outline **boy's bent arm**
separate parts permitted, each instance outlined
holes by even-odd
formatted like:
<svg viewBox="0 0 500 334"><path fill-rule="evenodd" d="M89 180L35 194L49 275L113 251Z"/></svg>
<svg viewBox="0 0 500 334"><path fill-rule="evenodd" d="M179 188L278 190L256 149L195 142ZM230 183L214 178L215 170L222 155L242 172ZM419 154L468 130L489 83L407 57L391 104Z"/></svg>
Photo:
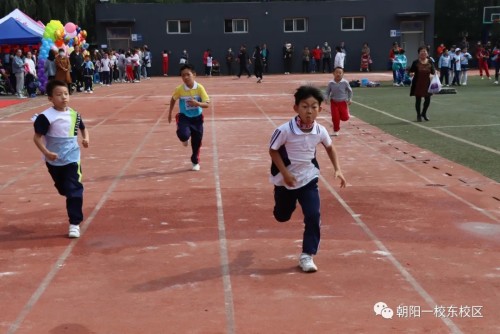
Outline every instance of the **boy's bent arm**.
<svg viewBox="0 0 500 334"><path fill-rule="evenodd" d="M172 112L175 106L176 102L176 100L172 97L170 101L169 111L168 118L168 123L171 123L172 116Z"/></svg>
<svg viewBox="0 0 500 334"><path fill-rule="evenodd" d="M55 160L59 157L58 156L57 154L48 150L45 145L43 141L43 135L36 133L35 133L33 138L34 142L37 147L48 160L51 161Z"/></svg>
<svg viewBox="0 0 500 334"><path fill-rule="evenodd" d="M272 161L276 166L282 175L284 180L285 184L292 187L295 185L296 181L294 175L289 172L285 165L281 156L277 150L269 149L269 153L271 157Z"/></svg>
<svg viewBox="0 0 500 334"><path fill-rule="evenodd" d="M334 174L335 178L339 178L341 182L340 188L345 188L346 186L346 180L341 171L337 153L335 148L332 143L332 145L330 146L325 148L330 160L331 161L334 168L335 173Z"/></svg>

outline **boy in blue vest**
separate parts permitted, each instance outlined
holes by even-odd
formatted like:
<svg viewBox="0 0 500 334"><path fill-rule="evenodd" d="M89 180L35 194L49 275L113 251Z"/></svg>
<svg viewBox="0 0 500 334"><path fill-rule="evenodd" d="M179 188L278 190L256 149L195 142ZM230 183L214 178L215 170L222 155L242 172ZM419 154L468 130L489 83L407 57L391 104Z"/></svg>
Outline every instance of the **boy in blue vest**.
<svg viewBox="0 0 500 334"><path fill-rule="evenodd" d="M179 112L175 117L177 125L177 136L184 146L188 147L191 138L192 156L191 154L192 171L200 171L199 158L203 135L203 121L202 108L208 108L210 100L208 95L202 85L195 81L196 73L192 64L185 64L181 66L180 72L183 84L176 87L171 98L168 117L168 122L171 123L172 117L172 112L175 106L177 100L179 100Z"/></svg>
<svg viewBox="0 0 500 334"><path fill-rule="evenodd" d="M80 238L80 224L83 220L83 186L81 182L80 148L78 144L78 129L83 134L82 144L86 149L89 145L89 134L79 114L68 106L70 94L66 83L56 80L51 80L47 85L46 90L49 100L54 105L37 116L34 122L34 143L44 156L48 170L60 195L66 196L66 207L69 220L69 238Z"/></svg>

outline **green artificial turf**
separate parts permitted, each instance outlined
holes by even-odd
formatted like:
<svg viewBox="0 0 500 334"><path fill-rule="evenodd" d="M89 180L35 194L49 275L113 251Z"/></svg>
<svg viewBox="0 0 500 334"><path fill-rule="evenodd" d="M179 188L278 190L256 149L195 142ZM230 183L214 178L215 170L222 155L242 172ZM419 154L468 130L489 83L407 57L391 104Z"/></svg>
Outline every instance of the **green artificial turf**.
<svg viewBox="0 0 500 334"><path fill-rule="evenodd" d="M416 123L415 98L409 96L409 87L393 87L391 82L382 82L381 87L353 88L354 94L353 103L350 107L351 114L370 124L375 126L392 135L431 151L445 158L471 168L496 181L500 181L500 85L494 85L492 81L482 80L478 77L470 77L467 86L454 87L458 94L440 94L432 96L428 114L430 122ZM447 135L455 137L450 139Z"/></svg>

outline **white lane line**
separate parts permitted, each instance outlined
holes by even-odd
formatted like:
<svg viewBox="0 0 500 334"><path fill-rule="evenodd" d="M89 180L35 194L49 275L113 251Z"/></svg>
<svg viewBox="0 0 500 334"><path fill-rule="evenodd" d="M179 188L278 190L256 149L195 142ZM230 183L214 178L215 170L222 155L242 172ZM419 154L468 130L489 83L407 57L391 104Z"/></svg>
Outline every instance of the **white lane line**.
<svg viewBox="0 0 500 334"><path fill-rule="evenodd" d="M500 124L496 124L492 123L494 124L484 124L466 125L458 125L452 126L454 125L444 126L432 126L430 127L434 129L449 128L467 128L486 127L491 127L500 126Z"/></svg>
<svg viewBox="0 0 500 334"><path fill-rule="evenodd" d="M435 301L409 272L401 264L392 254L384 244L369 228L360 218L360 215L355 213L350 207L324 178L323 176L320 176L321 181L325 184L327 188L351 216L357 224L375 244L379 250L386 253L386 256L397 270L421 297L425 300L429 307L433 308L437 305ZM448 318L440 318L450 330L452 334L462 334L459 328ZM275 128L277 125L255 101L252 98L251 100Z"/></svg>
<svg viewBox="0 0 500 334"><path fill-rule="evenodd" d="M472 209L479 212L485 216L489 218L496 223L500 223L499 219L495 215L491 213L487 210L479 207L458 195L454 193L450 190L444 187L437 188L450 196L470 207ZM410 172L423 180L428 184L434 184L439 183L428 178L424 175L417 172L411 168L400 161L396 161L392 158L385 154L380 155L381 156L391 162L396 164ZM352 138L363 146L367 147L378 154L380 153L371 145L367 145L364 141L360 139L356 136L352 136ZM328 123L331 123L331 120L327 120Z"/></svg>
<svg viewBox="0 0 500 334"><path fill-rule="evenodd" d="M433 133L455 140L466 144L495 154L500 155L500 151L496 150L495 149L478 144L469 141L452 135L447 134L430 127L421 125L421 124L410 121L406 119L395 116L389 113L363 104L355 101L353 103L363 107L377 112L400 121L408 123L414 126L419 127Z"/></svg>
<svg viewBox="0 0 500 334"><path fill-rule="evenodd" d="M220 183L220 176L219 172L217 142L215 119L215 102L212 98L211 105L211 114L213 150L213 159L215 183L216 192L217 212L218 227L219 247L223 285L224 291L225 309L227 328L227 333L231 334L235 333L235 328L234 307L232 287L230 273L226 232L221 188Z"/></svg>
<svg viewBox="0 0 500 334"><path fill-rule="evenodd" d="M360 215L355 213L351 208L334 189L323 176L319 176L323 183L329 191L338 201L342 206L351 216L356 223L375 244L380 251L384 252L384 255L419 295L424 299L428 306L434 309L435 306L438 305L432 297L404 267L393 255L390 251L384 244L371 230L363 221L360 217ZM455 323L446 317L442 317L441 319L453 334L461 334L462 332L455 324Z"/></svg>
<svg viewBox="0 0 500 334"><path fill-rule="evenodd" d="M71 254L79 239L73 239L60 256L52 268L42 281L36 290L20 312L15 321L11 325L6 334L12 334L17 331L25 319L34 307L40 298L50 285L52 281ZM143 147L157 127L163 119L167 111L166 109L146 134L136 149L126 163L115 177L112 183L103 195L89 216L82 225L81 228L83 237L85 236L85 232L108 199L121 180L125 173L137 156L141 152Z"/></svg>

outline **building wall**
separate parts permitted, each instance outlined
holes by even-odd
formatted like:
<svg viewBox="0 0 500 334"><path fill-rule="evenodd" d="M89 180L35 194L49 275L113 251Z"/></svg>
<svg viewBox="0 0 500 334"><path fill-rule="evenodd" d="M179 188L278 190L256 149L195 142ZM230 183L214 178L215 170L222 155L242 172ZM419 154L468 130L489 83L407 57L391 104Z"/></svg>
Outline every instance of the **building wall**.
<svg viewBox="0 0 500 334"><path fill-rule="evenodd" d="M286 42L293 43L294 51L293 72L301 72L301 52L304 46L311 48L326 41L333 47L344 40L347 52L346 63L346 71L359 71L360 51L363 43L368 42L371 49L374 70L386 70L389 50L394 41L402 42L402 36L390 37L390 30L399 30L402 20L424 20L425 32L419 40L423 43L432 44L434 32L434 0L338 0L336 1L314 1L219 3L147 4L117 4L101 3L96 5L97 40L99 45L107 43L106 26L131 26L131 33L141 35L143 40L130 43L135 46L148 45L153 55L153 74L161 74L161 51L166 49L171 51L170 64L170 74L175 74L180 54L185 48L190 55L190 61L202 72L202 55L204 50L210 48L214 57L223 64L221 72L225 72L224 55L230 46L236 54L241 44L246 44L250 53L256 45L266 43L270 51L270 73L283 73L282 48ZM224 19L248 19L249 25L248 33L242 34L238 33L228 34L224 33ZM285 33L283 27L284 18L307 18L308 28L306 33ZM166 20L191 20L191 34L166 34ZM341 17L365 16L365 31L341 31ZM395 13L425 12L430 14L413 18L409 15L403 19ZM406 53L409 61L416 59L416 55Z"/></svg>

